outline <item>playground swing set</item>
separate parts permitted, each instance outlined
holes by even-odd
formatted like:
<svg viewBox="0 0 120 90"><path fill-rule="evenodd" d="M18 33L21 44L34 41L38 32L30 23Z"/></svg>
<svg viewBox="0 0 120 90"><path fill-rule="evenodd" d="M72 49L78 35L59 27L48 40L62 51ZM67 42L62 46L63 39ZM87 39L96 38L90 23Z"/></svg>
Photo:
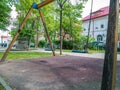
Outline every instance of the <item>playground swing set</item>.
<svg viewBox="0 0 120 90"><path fill-rule="evenodd" d="M119 12L118 14L119 10L119 0L110 0L109 18L108 23L108 29L107 34L106 47L107 47L105 51L105 55L104 62L103 72L102 81L101 90L115 90L116 73L116 69L117 55L117 41L118 35L117 37L118 33L118 22ZM25 24L33 9L37 9L39 12L41 19L42 22L45 30L46 36L47 34L48 42L49 40L51 51L52 49L53 56L55 56L55 54L51 40L49 36L45 21L44 20L44 16L42 14L42 10L41 12L40 8L48 4L53 2L54 1L56 0L46 0L44 1L43 2L39 4L33 3L25 17L22 22L16 34L10 44L3 56L0 62L4 62L9 52L12 47L18 36Z"/></svg>
<svg viewBox="0 0 120 90"><path fill-rule="evenodd" d="M25 24L28 18L33 10L33 9L37 9L39 12L41 19L41 20L43 24L46 35L50 44L50 47L52 51L54 57L55 55L55 54L51 40L49 36L48 32L44 18L44 17L41 10L39 9L42 7L43 7L48 4L53 2L54 1L56 0L46 0L44 1L39 4L33 3L28 12L24 18L16 34L12 40L9 46L3 56L1 60L1 62L5 61L6 58L13 45L16 40L18 36Z"/></svg>

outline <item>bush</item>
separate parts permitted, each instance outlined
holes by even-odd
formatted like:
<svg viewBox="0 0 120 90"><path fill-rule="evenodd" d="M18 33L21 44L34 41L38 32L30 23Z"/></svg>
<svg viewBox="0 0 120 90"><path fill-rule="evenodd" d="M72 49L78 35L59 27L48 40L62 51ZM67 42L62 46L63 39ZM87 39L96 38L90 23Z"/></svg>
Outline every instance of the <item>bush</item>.
<svg viewBox="0 0 120 90"><path fill-rule="evenodd" d="M30 45L30 47L35 47L35 44L31 42Z"/></svg>
<svg viewBox="0 0 120 90"><path fill-rule="evenodd" d="M38 47L42 47L43 48L45 46L46 42L45 40L41 40L40 42L39 40Z"/></svg>
<svg viewBox="0 0 120 90"><path fill-rule="evenodd" d="M60 47L60 40L54 40L53 42L56 48L59 49Z"/></svg>
<svg viewBox="0 0 120 90"><path fill-rule="evenodd" d="M89 49L98 50L106 49L105 48L105 43L103 42L93 41L95 42L91 42L89 45Z"/></svg>
<svg viewBox="0 0 120 90"><path fill-rule="evenodd" d="M64 40L63 43L63 49L73 49L73 41L69 40L69 41Z"/></svg>
<svg viewBox="0 0 120 90"><path fill-rule="evenodd" d="M67 41L68 40L63 40L63 49L73 49L73 42L71 40ZM60 40L56 40L54 41L53 41L57 48L60 48Z"/></svg>

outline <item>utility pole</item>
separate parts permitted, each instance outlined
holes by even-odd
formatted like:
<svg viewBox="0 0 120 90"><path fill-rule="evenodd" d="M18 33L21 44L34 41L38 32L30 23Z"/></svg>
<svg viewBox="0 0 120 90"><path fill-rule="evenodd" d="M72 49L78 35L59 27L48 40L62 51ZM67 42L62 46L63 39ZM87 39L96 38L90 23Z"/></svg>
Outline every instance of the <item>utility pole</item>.
<svg viewBox="0 0 120 90"><path fill-rule="evenodd" d="M104 62L103 72L102 81L101 90L115 90L116 74L116 70L117 54L117 50L118 34L118 27L119 11L119 0L110 0L109 16L108 23L107 37L106 44L106 48Z"/></svg>
<svg viewBox="0 0 120 90"><path fill-rule="evenodd" d="M90 16L89 20L88 33L86 42L85 49L86 51L88 48L88 46L90 34L91 23L92 13L93 4L93 0L91 0L91 5Z"/></svg>

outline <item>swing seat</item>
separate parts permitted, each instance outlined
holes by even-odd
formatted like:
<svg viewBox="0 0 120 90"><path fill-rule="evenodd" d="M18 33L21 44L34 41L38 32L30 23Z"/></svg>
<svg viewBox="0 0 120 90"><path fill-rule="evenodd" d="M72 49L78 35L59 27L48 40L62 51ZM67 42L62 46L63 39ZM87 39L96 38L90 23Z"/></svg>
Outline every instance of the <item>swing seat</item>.
<svg viewBox="0 0 120 90"><path fill-rule="evenodd" d="M88 51L86 50L72 50L72 52L77 53L88 53Z"/></svg>

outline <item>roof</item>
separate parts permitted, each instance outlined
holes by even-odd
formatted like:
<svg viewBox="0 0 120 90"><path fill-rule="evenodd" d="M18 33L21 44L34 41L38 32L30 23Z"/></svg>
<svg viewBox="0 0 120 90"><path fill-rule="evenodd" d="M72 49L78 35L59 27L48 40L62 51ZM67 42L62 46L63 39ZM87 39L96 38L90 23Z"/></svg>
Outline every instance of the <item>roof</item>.
<svg viewBox="0 0 120 90"><path fill-rule="evenodd" d="M92 13L91 19L93 19L105 16L109 14L109 6L105 7L104 7ZM82 21L86 21L90 19L90 15L87 16L82 19Z"/></svg>
<svg viewBox="0 0 120 90"><path fill-rule="evenodd" d="M1 38L10 38L10 36L1 36Z"/></svg>

